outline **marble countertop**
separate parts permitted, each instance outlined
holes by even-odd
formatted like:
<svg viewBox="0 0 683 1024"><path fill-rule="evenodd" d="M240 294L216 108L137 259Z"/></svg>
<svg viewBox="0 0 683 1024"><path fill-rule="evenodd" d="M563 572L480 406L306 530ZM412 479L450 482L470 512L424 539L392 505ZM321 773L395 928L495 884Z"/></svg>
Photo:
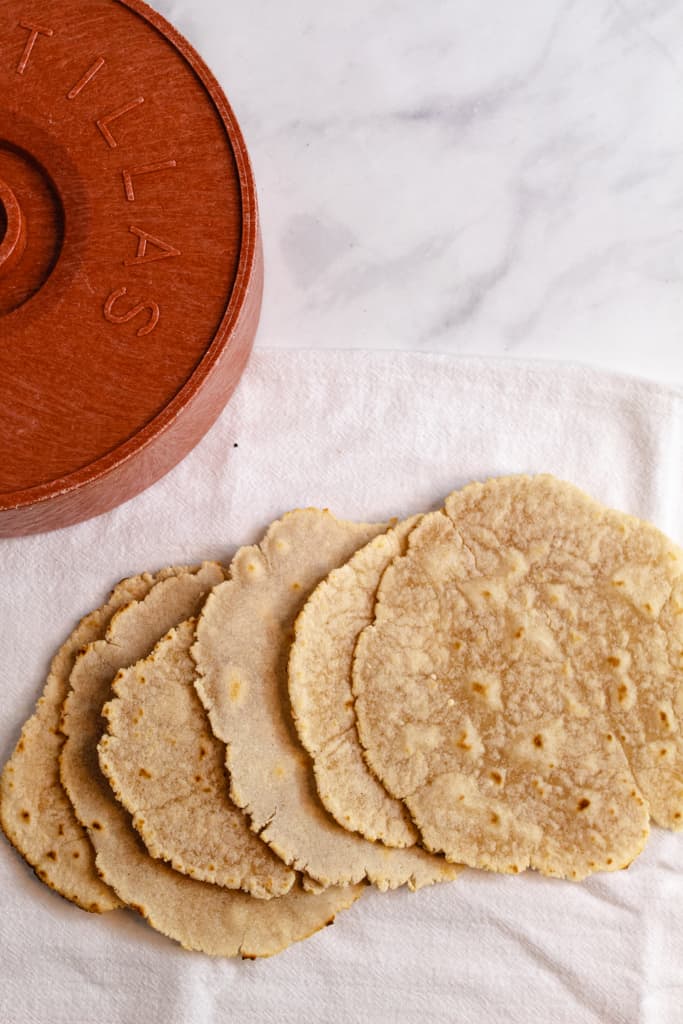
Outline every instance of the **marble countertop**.
<svg viewBox="0 0 683 1024"><path fill-rule="evenodd" d="M343 4L306 0L192 0L154 0L155 5L191 40L219 78L241 122L254 165L260 199L267 279L258 346L392 349L571 359L667 381L682 382L683 220L683 5L666 0L524 0L509 5L492 0L349 0Z"/></svg>

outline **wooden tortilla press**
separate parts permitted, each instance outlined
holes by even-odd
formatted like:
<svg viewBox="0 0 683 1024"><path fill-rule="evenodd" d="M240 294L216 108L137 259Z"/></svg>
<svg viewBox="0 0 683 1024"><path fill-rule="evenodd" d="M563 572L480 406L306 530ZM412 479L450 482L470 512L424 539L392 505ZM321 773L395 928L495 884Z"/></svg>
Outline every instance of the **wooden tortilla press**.
<svg viewBox="0 0 683 1024"><path fill-rule="evenodd" d="M160 478L190 450L212 424L237 384L253 344L262 295L262 260L254 182L241 132L219 85L189 44L142 0L2 0L0 16L0 538L34 533L69 525L113 508Z"/></svg>

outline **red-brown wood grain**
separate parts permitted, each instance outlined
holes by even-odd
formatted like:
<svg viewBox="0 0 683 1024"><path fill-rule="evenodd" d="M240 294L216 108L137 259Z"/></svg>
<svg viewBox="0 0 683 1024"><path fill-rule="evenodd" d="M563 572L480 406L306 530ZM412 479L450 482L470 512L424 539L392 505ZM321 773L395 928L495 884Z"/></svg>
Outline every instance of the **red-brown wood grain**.
<svg viewBox="0 0 683 1024"><path fill-rule="evenodd" d="M215 420L237 383L253 344L262 295L262 262L255 187L241 131L219 86L195 52L164 20L139 0L6 0L0 7L0 516L0 537L62 527L114 507L158 479L185 455Z"/></svg>

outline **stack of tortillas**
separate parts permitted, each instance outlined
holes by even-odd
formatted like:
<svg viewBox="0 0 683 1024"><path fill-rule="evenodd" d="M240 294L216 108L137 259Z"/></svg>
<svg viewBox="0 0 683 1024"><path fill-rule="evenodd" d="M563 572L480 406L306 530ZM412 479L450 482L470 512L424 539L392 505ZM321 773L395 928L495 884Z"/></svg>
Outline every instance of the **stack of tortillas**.
<svg viewBox="0 0 683 1024"><path fill-rule="evenodd" d="M543 476L502 478L452 493L442 509L390 526L339 522L329 512L309 509L290 513L271 526L260 545L239 549L228 570L214 563L138 576L118 585L104 606L81 621L53 660L43 695L0 779L2 829L44 882L85 909L101 912L127 904L184 947L216 955L268 956L315 932L361 896L365 885L415 888L455 878L463 866L515 873L530 867L569 880L628 866L646 844L650 819L671 830L683 826L683 553L653 526L601 506L569 484Z"/></svg>

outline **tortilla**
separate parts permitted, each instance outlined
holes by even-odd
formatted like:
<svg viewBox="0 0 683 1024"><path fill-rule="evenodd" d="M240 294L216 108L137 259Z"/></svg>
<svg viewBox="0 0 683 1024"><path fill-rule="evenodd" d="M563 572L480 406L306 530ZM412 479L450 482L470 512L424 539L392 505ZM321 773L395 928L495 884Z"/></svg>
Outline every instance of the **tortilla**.
<svg viewBox="0 0 683 1024"><path fill-rule="evenodd" d="M61 708L68 692L68 679L78 652L85 645L101 637L115 612L132 600L141 600L159 578L181 571L170 569L154 576L146 573L123 581L114 588L106 604L83 618L53 658L43 693L33 714L24 725L20 738L0 777L0 823L7 837L45 883L63 896L88 911L103 912L122 905L114 892L99 879L94 866L94 854L86 833L76 818L59 779L59 757L65 737L58 731Z"/></svg>
<svg viewBox="0 0 683 1024"><path fill-rule="evenodd" d="M261 545L240 549L230 566L230 579L216 588L207 600L196 627L197 640L191 651L199 672L194 685L209 715L213 732L226 744L231 798L248 813L252 828L289 865L305 872L322 885L348 885L366 878L382 890L406 883L413 888L454 877L456 869L418 849L393 850L345 831L327 815L317 796L309 758L300 746L291 717L287 688L287 664L295 619L313 589L328 573L346 561L360 547L387 527L338 521L327 511L309 509L292 512L270 527Z"/></svg>
<svg viewBox="0 0 683 1024"><path fill-rule="evenodd" d="M117 801L98 767L97 742L102 731L101 708L111 693L111 683L118 669L141 659L169 629L198 611L209 589L224 576L219 566L206 565L197 573L187 573L176 580L165 580L152 589L144 601L131 603L112 618L104 640L89 645L78 659L70 676L71 689L63 710L62 727L67 737L61 756L61 779L95 848L97 869L123 902L140 912L153 927L188 948L219 956L268 957L330 922L338 911L351 905L362 892L362 888L328 890L318 896L304 894L299 887L280 899L265 901L189 878L149 856L123 807Z"/></svg>
<svg viewBox="0 0 683 1024"><path fill-rule="evenodd" d="M168 861L178 872L231 889L241 889L261 899L284 895L294 885L295 875L250 829L243 812L230 801L225 770L225 746L211 734L207 717L193 686L195 667L188 651L194 640L194 619L189 619L171 631L159 642L149 657L118 673L112 686L116 696L102 709L109 726L99 745L99 763L117 797L132 816L132 821L152 856Z"/></svg>
<svg viewBox="0 0 683 1024"><path fill-rule="evenodd" d="M256 899L240 891L232 891L183 875L161 861L151 858L133 829L128 814L120 807L114 815L101 806L98 810L103 825L95 841L98 862L107 878L115 883L117 893L130 907L140 913L154 929L181 944L185 949L199 951L212 956L254 958L271 957L333 922L337 914L348 908L363 894L364 886L334 887L315 895L303 891L299 882L286 895L269 900Z"/></svg>
<svg viewBox="0 0 683 1024"><path fill-rule="evenodd" d="M353 681L359 732L369 763L394 797L404 800L428 847L471 866L515 872L531 866L546 874L577 879L596 871L623 868L641 851L647 839L650 817L665 827L680 828L683 812L680 729L683 637L683 553L653 526L605 508L569 484L541 476L504 478L470 486L448 497L444 511L426 515L409 537L409 550L387 569L380 584L374 622L360 635L354 660Z"/></svg>
<svg viewBox="0 0 683 1024"><path fill-rule="evenodd" d="M375 597L381 575L394 557L405 552L409 533L421 517L415 516L374 539L354 554L348 563L333 571L312 593L295 622L295 638L289 658L289 693L293 717L300 740L312 758L318 795L326 809L342 827L392 847L408 847L416 844L418 833L403 803L391 797L367 767L357 733L351 686L351 669L356 640L362 629L373 621Z"/></svg>

